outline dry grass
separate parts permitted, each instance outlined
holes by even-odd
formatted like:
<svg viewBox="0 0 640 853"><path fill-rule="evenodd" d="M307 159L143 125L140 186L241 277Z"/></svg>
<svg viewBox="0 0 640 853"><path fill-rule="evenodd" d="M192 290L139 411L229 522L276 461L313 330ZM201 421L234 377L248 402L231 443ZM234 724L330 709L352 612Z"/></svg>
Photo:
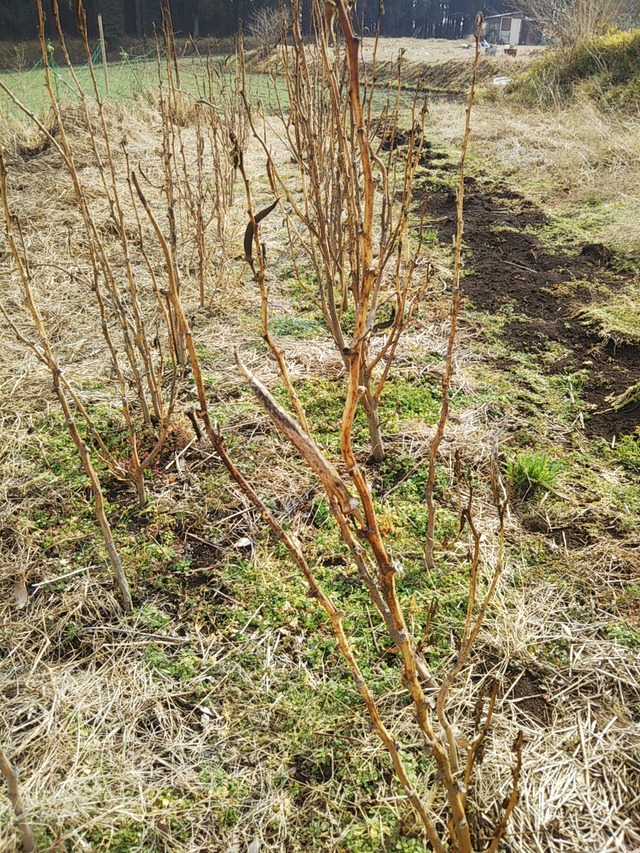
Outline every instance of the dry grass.
<svg viewBox="0 0 640 853"><path fill-rule="evenodd" d="M640 203L640 195L637 184L632 178L640 168L640 130L637 118L605 113L588 101L572 103L561 108L543 110L525 109L500 97L478 103L474 113L472 150L477 157L493 161L498 172L507 172L518 186L525 188L527 194L560 216L571 214L574 226L582 227L592 240L604 242L636 257L640 251L640 227L635 213ZM448 142L457 143L460 138L462 106L435 102L431 109L434 124Z"/></svg>
<svg viewBox="0 0 640 853"><path fill-rule="evenodd" d="M539 586L523 593L504 590L493 629L487 639L505 662L519 661L525 671L546 673L540 677L537 707L548 707L548 723L544 725L530 715L525 698L518 700L515 684L495 721L494 730L478 783L485 792L495 787L492 770L498 760L497 745L504 749L520 727L525 729L523 777L519 803L507 838L513 851L569 851L579 849L632 851L640 844L638 829L640 766L640 732L635 721L640 699L637 655L604 639L598 620L588 624L569 616L578 603L554 586ZM565 649L565 661L553 671L539 665L549 648L559 644Z"/></svg>
<svg viewBox="0 0 640 853"><path fill-rule="evenodd" d="M468 46L472 40L426 39L399 38L387 39L382 38L379 42L377 54L380 60L384 62L396 60L399 53L403 51L403 56L408 62L426 65L447 63L455 60L468 62L469 69L472 63L472 52ZM544 53L545 48L538 46L518 46L518 58L528 62ZM364 60L368 62L373 58L375 39L366 36L362 41L362 52ZM518 67L518 63L514 62L509 57L510 67Z"/></svg>
<svg viewBox="0 0 640 853"><path fill-rule="evenodd" d="M361 56L364 66L371 70L375 51L377 84L381 95L385 92L385 87L396 88L398 73L398 60L402 61L401 87L410 92L417 83L427 91L436 93L467 94L473 58L472 41L462 40L395 38L381 38L376 46L376 39L364 36L361 40ZM545 48L537 46L518 46L517 58L508 57L501 46L495 56L481 56L478 71L478 81L489 82L495 77L514 76L528 67L532 61L544 53ZM259 55L254 55L251 60L252 71L267 73L282 72L282 58L279 52L266 59Z"/></svg>
<svg viewBox="0 0 640 853"><path fill-rule="evenodd" d="M225 640L194 629L185 638L178 618L158 632L119 621L116 603L94 579L84 576L65 585L40 586L26 610L16 614L9 602L3 609L3 630L8 657L3 667L3 703L1 720L7 748L20 769L24 796L36 829L46 826L64 843L96 850L135 850L163 842L168 850L228 850L235 842L242 851L256 837L264 850L340 849L339 833L311 848L301 842L305 829L287 782L297 765L285 740L275 744L269 736L270 718L278 715L276 696L289 679L299 680L302 667L312 695L321 694L327 675L302 663L298 652L310 638L285 623L281 631L249 629ZM640 708L640 662L631 652L603 639L599 625L565 617L577 604L552 585L518 592L504 584L464 682L457 687L451 701L461 720L472 716L476 700L494 678L500 685L500 696L472 797L481 804L485 831L510 787L510 771L505 759L519 729L525 732L521 794L507 838L513 851L571 851L586 843L589 849L630 851L637 848L640 771L640 733L634 720ZM373 770L385 764L380 743L352 720L349 731L316 737L333 750L345 737L361 763ZM342 791L343 802L328 797L322 781L310 779L301 786L307 810L344 821L343 809L357 792ZM175 660L182 649L198 662L198 674L178 682L149 662L150 645ZM394 724L395 735L411 750L412 724L399 691L382 698L381 706ZM402 797L384 783L377 791L384 808L406 820ZM566 650L567 662L551 669L539 660L560 642ZM3 850L15 851L15 839L8 820L0 840ZM219 821L225 807L239 816L235 826L225 828ZM6 589L14 574L5 568L1 582ZM202 704L184 703L197 689ZM63 639L72 630L75 636L72 651ZM517 689L523 678L529 686L523 697ZM363 799L356 808L365 813L372 807Z"/></svg>
<svg viewBox="0 0 640 853"><path fill-rule="evenodd" d="M3 732L11 732L6 744L20 768L23 790L35 829L46 828L73 849L129 850L162 843L169 850L228 850L233 836L248 841L266 824L278 823L275 804L287 798L275 782L273 767L265 767L265 743L261 742L262 712L245 702L224 684L230 678L248 687L253 677L230 659L251 653L260 669L270 671L269 654L273 641L250 633L222 646L218 637L193 633L188 639L175 634L180 624L166 624L162 636L119 621L115 602L105 599L105 590L86 578L70 585L63 596L39 593L27 611L4 622L12 664L4 670ZM178 683L142 658L149 645L174 651L188 644L190 656L198 658L199 685L186 679ZM242 825L232 833L218 824L222 808L240 809L243 801L234 799L234 789L255 800ZM71 622L76 633L75 651L61 660L58 643ZM3 820L2 850L15 850L11 825ZM203 706L187 707L183 699L199 689ZM286 670L288 662L279 656L278 667Z"/></svg>
<svg viewBox="0 0 640 853"><path fill-rule="evenodd" d="M595 302L587 306L581 313L586 323L595 327L599 335L604 342L612 341L616 346L628 344L633 345L640 343L640 283L634 283L612 298L607 298L601 303Z"/></svg>

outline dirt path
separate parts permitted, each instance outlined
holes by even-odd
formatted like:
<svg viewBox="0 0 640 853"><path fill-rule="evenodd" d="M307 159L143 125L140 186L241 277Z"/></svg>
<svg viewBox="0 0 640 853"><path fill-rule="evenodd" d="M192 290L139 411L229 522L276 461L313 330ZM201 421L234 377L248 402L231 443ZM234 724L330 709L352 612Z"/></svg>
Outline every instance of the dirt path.
<svg viewBox="0 0 640 853"><path fill-rule="evenodd" d="M470 178L467 182L464 237L466 248L465 264L468 271L463 280L463 289L474 308L491 313L512 309L514 317L504 324L502 336L512 350L543 355L560 348L565 352L552 362L540 360L540 371L556 374L587 370L587 378L582 393L587 406L585 428L587 435L610 438L632 432L640 423L640 406L629 406L617 412L612 411L607 398L622 393L640 379L640 350L634 345L615 346L613 342L603 342L599 336L580 316L580 311L593 297L593 284L606 289L613 297L633 274L615 271L613 255L601 244L587 244L565 251L552 251L533 233L547 222L546 213L505 184ZM441 242L450 246L455 227L455 197L452 192L430 189L429 208Z"/></svg>

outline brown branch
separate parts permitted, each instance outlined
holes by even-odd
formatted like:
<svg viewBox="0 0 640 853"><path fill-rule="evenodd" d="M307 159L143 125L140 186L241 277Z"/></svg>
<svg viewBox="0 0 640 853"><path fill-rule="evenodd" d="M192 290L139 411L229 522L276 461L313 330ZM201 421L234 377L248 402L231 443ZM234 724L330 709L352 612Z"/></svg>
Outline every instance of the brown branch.
<svg viewBox="0 0 640 853"><path fill-rule="evenodd" d="M516 754L516 763L512 770L513 780L513 784L511 793L503 814L491 843L485 853L496 853L499 847L500 842L504 836L509 818L517 803L519 794L519 783L522 764L522 749L524 741L524 735L522 731L519 731L513 746L513 750Z"/></svg>
<svg viewBox="0 0 640 853"><path fill-rule="evenodd" d="M486 716L478 734L472 743L468 753L467 758L464 775L464 783L465 787L464 800L466 805L467 796L472 774L476 763L480 761L484 742L490 727L498 691L498 682L494 679L492 684ZM480 726L483 703L481 698L478 703L476 726Z"/></svg>
<svg viewBox="0 0 640 853"><path fill-rule="evenodd" d="M460 282L462 265L462 245L464 225L464 183L466 158L470 135L471 113L474 99L480 50L480 35L482 24L482 16L479 12L476 23L475 48L471 85L466 110L465 127L461 151L458 177L456 231L454 245L454 261L452 295L450 315L450 327L441 386L442 404L436 431L430 447L427 483L425 489L425 495L428 512L428 526L425 547L425 560L427 569L431 571L435 568L434 558L435 538L435 515L434 492L437 455L449 414L449 394L454 371L453 359L461 300Z"/></svg>
<svg viewBox="0 0 640 853"><path fill-rule="evenodd" d="M243 491L261 512L263 517L290 552L308 584L310 597L315 598L328 616L341 653L346 661L356 685L365 705L374 730L388 751L396 774L409 800L420 816L426 832L435 853L445 853L445 849L437 833L428 809L414 789L401 757L397 743L382 721L375 699L368 686L357 663L343 627L344 613L337 608L316 579L305 558L298 543L285 531L229 457L220 434L209 428L208 432L220 457L233 478ZM334 498L332 504L337 513L341 513L340 507Z"/></svg>
<svg viewBox="0 0 640 853"><path fill-rule="evenodd" d="M36 849L36 843L19 790L17 774L0 745L0 773L4 778L7 784L9 797L16 817L16 821L21 840L24 853L35 853Z"/></svg>
<svg viewBox="0 0 640 853"><path fill-rule="evenodd" d="M310 594L317 599L329 617L340 648L348 664L376 731L388 750L396 773L407 795L419 814L434 850L438 853L444 853L444 848L438 837L427 809L413 789L394 740L384 726L373 697L358 667L342 627L343 613L337 609L324 593L312 573L297 542L285 531L229 457L220 434L211 423L200 365L187 321L176 292L171 261L171 251L139 186L136 176L132 173L132 180L158 238L166 258L171 296L189 354L195 383L201 408L199 413L210 441L233 478L261 513L274 532L287 548L309 584ZM355 514L357 503L335 471L309 437L245 369L238 360L239 365L270 416L301 452L309 456L309 462L321 479L337 511L349 516ZM398 643L406 642L406 633L398 636Z"/></svg>
<svg viewBox="0 0 640 853"><path fill-rule="evenodd" d="M236 350L235 356L237 366L265 410L278 429L295 447L309 466L320 479L328 494L335 499L346 516L360 517L358 500L350 494L335 468L327 460L318 446L309 435L304 432L300 426L278 403L262 383L253 376L243 363Z"/></svg>
<svg viewBox="0 0 640 853"><path fill-rule="evenodd" d="M249 180L241 157L238 166L242 177L248 206L249 220L244 239L245 255L253 270L258 282L261 296L261 313L262 335L276 361L282 379L295 412L304 431L310 436L310 431L304 409L295 390L284 355L271 336L269 325L269 314L268 291L266 283L266 260L259 240L258 223L277 205L278 198L273 204L254 215ZM259 138L252 120L251 111L244 88L244 57L241 44L240 53L241 71L243 78L243 87L240 94L244 105L248 121L254 136ZM267 156L267 172L272 188L275 184L272 158ZM256 248L258 267L257 272L251 257L251 241L252 237Z"/></svg>

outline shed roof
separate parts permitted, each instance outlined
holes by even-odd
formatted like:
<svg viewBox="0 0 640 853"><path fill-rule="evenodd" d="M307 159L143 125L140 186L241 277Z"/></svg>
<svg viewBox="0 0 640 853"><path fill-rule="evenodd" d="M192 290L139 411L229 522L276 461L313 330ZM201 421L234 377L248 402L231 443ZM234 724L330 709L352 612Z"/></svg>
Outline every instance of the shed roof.
<svg viewBox="0 0 640 853"><path fill-rule="evenodd" d="M484 21L495 19L499 19L507 17L521 16L524 17L524 13L521 11L514 11L500 14L485 16Z"/></svg>

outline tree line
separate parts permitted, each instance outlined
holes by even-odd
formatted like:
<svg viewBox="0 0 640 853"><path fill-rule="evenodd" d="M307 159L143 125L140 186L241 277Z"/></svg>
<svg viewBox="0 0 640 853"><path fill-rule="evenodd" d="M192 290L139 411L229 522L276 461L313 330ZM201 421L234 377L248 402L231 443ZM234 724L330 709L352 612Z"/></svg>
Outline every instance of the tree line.
<svg viewBox="0 0 640 853"><path fill-rule="evenodd" d="M484 3L476 0L385 0L357 0L357 16L365 34L375 33L379 20L381 35L390 37L459 38L471 33L476 12L480 9L486 14L505 12L513 8L513 4L499 0ZM170 0L174 29L178 37L201 36L226 37L237 31L242 21L247 22L255 12L266 7L278 9L278 0ZM117 49L124 38L151 39L162 18L162 0L84 0L90 35L97 37L97 15L102 14L105 36L110 48ZM0 41L26 41L37 36L36 0L0 0ZM75 30L74 0L59 0L60 17L66 33L71 36ZM302 0L302 29L306 35L310 30L312 0ZM53 27L50 20L46 27Z"/></svg>

